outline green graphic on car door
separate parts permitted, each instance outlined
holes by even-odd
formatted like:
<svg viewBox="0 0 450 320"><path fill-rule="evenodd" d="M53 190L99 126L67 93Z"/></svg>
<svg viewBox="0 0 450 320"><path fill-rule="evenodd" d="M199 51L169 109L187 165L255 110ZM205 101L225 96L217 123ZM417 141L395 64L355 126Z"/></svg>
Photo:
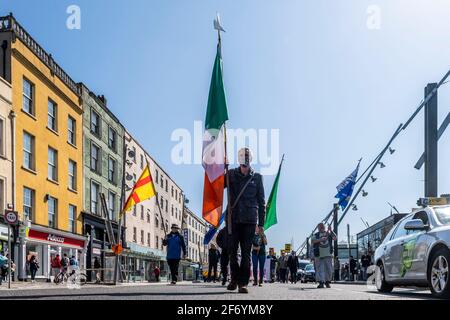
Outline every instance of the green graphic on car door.
<svg viewBox="0 0 450 320"><path fill-rule="evenodd" d="M411 269L413 260L415 244L416 244L417 237L411 240L410 240L404 244L403 249L402 256L401 277L404 277L409 270Z"/></svg>

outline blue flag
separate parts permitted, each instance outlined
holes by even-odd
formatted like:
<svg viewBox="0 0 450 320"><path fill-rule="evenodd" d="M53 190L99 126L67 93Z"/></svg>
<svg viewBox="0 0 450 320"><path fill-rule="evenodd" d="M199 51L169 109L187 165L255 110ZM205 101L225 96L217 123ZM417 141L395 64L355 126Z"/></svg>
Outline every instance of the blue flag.
<svg viewBox="0 0 450 320"><path fill-rule="evenodd" d="M205 235L204 240L204 245L208 245L209 243L214 237L217 231L220 227L224 220L225 218L226 212L227 211L223 212L220 218L219 223L217 227L211 226L211 227Z"/></svg>
<svg viewBox="0 0 450 320"><path fill-rule="evenodd" d="M348 204L351 198L354 188L358 174L359 166L359 162L358 165L356 169L343 181L337 186L337 188L338 194L334 197L339 199L338 203L343 211Z"/></svg>

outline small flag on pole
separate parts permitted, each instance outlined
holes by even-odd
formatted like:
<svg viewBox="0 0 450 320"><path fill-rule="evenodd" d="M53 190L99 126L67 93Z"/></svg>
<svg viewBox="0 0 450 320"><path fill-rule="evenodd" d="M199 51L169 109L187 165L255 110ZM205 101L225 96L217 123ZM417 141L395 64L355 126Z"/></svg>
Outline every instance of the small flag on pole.
<svg viewBox="0 0 450 320"><path fill-rule="evenodd" d="M128 198L122 211L122 214L128 211L137 204L153 197L156 195L155 190L148 163L146 167L140 177L133 188Z"/></svg>
<svg viewBox="0 0 450 320"><path fill-rule="evenodd" d="M268 201L266 208L266 217L264 227L265 230L269 229L273 225L277 224L277 215L276 208L277 196L279 180L282 166L284 159L284 155L283 158L280 164L279 169L272 188Z"/></svg>
<svg viewBox="0 0 450 320"><path fill-rule="evenodd" d="M336 196L334 197L339 199L338 203L341 207L342 210L344 210L348 204L352 195L358 174L360 162L359 161L357 168L343 181L337 186L337 190L338 192Z"/></svg>

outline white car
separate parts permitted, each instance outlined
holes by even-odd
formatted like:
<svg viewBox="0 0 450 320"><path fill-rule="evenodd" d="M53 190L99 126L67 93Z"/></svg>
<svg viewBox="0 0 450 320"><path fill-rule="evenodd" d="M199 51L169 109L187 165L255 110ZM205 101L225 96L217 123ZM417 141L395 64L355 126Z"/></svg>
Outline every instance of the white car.
<svg viewBox="0 0 450 320"><path fill-rule="evenodd" d="M376 276L375 280L378 291L383 292L391 292L395 286L406 286L429 287L433 295L440 298L450 298L449 272L450 252L450 205L442 205L423 208L413 212L401 220L393 227L375 253Z"/></svg>

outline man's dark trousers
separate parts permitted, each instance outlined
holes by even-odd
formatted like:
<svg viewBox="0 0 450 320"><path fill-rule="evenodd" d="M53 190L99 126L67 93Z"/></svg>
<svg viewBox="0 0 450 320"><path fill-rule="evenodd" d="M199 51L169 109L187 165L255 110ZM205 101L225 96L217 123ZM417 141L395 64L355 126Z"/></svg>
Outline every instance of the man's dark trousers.
<svg viewBox="0 0 450 320"><path fill-rule="evenodd" d="M223 249L221 253L220 259L220 263L222 275L223 277L223 281L227 282L228 272L228 265L230 260L229 258L229 254L227 250Z"/></svg>
<svg viewBox="0 0 450 320"><path fill-rule="evenodd" d="M167 259L167 262L169 266L172 279L172 281L178 282L178 272L180 259Z"/></svg>
<svg viewBox="0 0 450 320"><path fill-rule="evenodd" d="M217 263L211 263L213 264L209 264L208 273L208 281L211 281L211 276L212 274L212 278L214 282L216 281L217 269ZM213 274L211 273L213 270Z"/></svg>
<svg viewBox="0 0 450 320"><path fill-rule="evenodd" d="M251 252L252 242L253 237L255 233L256 224L232 224L232 234L229 239L230 243L230 262L231 276L232 282L236 282L240 286L247 286L249 281L250 275ZM237 254L239 246L241 250L241 260L239 265L238 258Z"/></svg>

